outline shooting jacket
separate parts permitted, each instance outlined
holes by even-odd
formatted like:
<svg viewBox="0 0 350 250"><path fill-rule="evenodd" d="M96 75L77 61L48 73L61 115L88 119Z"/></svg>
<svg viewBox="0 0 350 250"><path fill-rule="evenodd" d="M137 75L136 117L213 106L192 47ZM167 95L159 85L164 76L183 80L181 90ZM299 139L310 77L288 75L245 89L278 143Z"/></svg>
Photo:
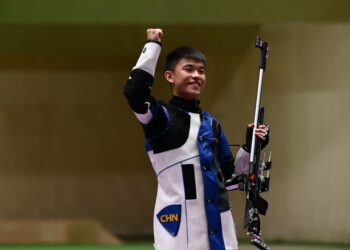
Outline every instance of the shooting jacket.
<svg viewBox="0 0 350 250"><path fill-rule="evenodd" d="M188 101L174 95L168 103L159 102L151 94L151 88L153 84L155 68L161 49L160 44L151 41L146 44L136 65L131 72L124 91L130 105L144 130L146 140L145 147L157 177L158 185L153 224L154 234L154 247L158 250L229 250L238 249L234 223L232 216L227 193L223 184L225 178L230 178L234 169L234 161L231 151L219 122L210 114L199 107L199 101Z"/></svg>

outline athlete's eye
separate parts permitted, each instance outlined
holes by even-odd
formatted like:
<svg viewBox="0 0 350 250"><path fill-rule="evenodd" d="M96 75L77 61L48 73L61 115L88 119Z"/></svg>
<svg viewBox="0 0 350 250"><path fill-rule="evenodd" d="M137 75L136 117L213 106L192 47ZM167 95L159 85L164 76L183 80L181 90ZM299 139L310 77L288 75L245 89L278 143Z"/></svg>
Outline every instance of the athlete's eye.
<svg viewBox="0 0 350 250"><path fill-rule="evenodd" d="M205 69L204 68L200 68L198 71L198 73L203 74L205 73Z"/></svg>
<svg viewBox="0 0 350 250"><path fill-rule="evenodd" d="M185 66L184 71L188 72L192 72L193 70L194 69L190 67L186 67Z"/></svg>

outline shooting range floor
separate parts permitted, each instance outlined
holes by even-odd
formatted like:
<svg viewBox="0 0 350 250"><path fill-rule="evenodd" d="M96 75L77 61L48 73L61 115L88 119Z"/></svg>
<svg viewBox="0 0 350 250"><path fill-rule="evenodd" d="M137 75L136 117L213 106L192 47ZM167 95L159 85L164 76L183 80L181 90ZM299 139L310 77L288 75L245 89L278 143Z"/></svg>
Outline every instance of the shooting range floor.
<svg viewBox="0 0 350 250"><path fill-rule="evenodd" d="M75 245L77 246L71 245L62 245L40 246L32 245L28 246L24 245L18 246L10 245L6 245L0 246L0 250L153 250L152 244L148 243L142 244L126 244L118 246L103 246ZM314 245L307 244L303 245L297 244L298 245L276 244L271 244L270 247L274 250L333 250L346 249L350 249L350 245L340 245L330 246L319 244ZM240 250L257 250L253 246L243 243L245 244L240 244Z"/></svg>

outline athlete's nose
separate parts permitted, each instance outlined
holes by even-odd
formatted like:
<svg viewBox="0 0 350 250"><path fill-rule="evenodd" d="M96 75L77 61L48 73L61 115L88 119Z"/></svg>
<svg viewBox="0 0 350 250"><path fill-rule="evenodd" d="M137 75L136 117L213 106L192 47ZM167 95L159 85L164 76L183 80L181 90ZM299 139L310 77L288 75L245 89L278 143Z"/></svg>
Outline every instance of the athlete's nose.
<svg viewBox="0 0 350 250"><path fill-rule="evenodd" d="M199 77L199 72L196 70L194 70L192 74L192 76L194 79L198 79Z"/></svg>

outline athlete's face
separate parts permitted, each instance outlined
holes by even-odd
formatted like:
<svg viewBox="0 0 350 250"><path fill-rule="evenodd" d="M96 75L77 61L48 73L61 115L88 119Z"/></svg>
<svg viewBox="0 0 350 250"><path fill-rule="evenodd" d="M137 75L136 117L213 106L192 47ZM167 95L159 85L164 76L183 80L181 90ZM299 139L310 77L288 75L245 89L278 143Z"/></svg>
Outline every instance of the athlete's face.
<svg viewBox="0 0 350 250"><path fill-rule="evenodd" d="M205 71L205 67L204 63L193 59L188 59L184 58L179 61L175 67L174 71L166 71L165 76L167 80L172 86L172 91L173 95L181 97L188 100L194 100L198 98L201 92L205 85L206 78Z"/></svg>

